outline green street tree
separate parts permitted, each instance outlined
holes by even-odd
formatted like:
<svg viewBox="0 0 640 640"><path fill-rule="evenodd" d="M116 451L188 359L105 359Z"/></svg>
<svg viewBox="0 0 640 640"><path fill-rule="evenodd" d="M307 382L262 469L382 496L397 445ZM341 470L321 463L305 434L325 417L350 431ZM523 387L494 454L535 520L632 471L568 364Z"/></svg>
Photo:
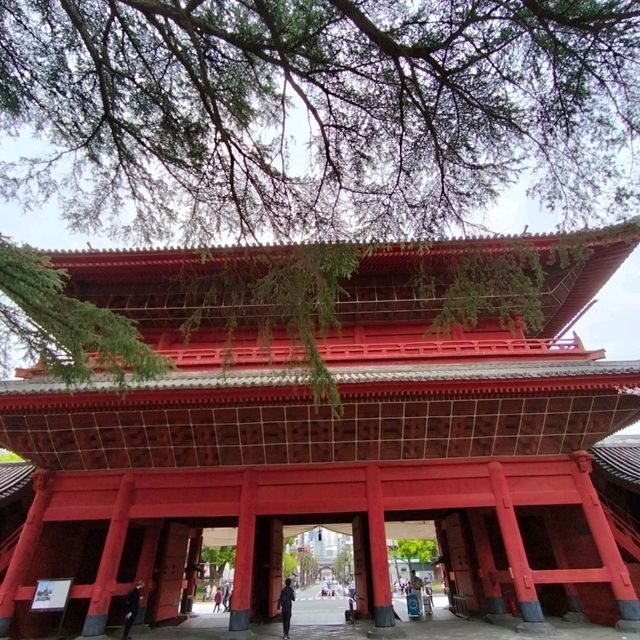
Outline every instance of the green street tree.
<svg viewBox="0 0 640 640"><path fill-rule="evenodd" d="M300 583L303 587L313 583L318 576L319 568L318 562L310 552L300 552L298 555L298 561L300 572Z"/></svg>
<svg viewBox="0 0 640 640"><path fill-rule="evenodd" d="M55 195L71 228L91 233L103 227L131 239L190 242L292 240L430 238L467 227L477 213L523 174L529 177L532 191L548 208L564 213L564 226L629 215L640 202L638 166L632 154L640 127L640 13L634 0L420 0L411 2L392 0L106 0L15 0L0 3L0 128L9 135L26 130L45 139L51 152L0 166L0 194L32 207ZM12 333L22 312L45 338L30 347L52 365L81 359L80 352L102 336L111 319L84 317L84 326L94 324L84 341L69 343L64 327L72 322L63 299L55 305L63 322L47 326L26 300L13 298L21 312L3 314L0 320ZM9 277L0 273L0 288L11 297ZM111 363L107 343L99 349ZM317 354L306 349L311 364ZM112 344L115 354L126 345Z"/></svg>
<svg viewBox="0 0 640 640"><path fill-rule="evenodd" d="M226 565L229 564L231 568L235 565L236 546L222 546L218 547L204 546L201 551L201 561L206 562L210 564L210 579L214 584L219 585Z"/></svg>
<svg viewBox="0 0 640 640"><path fill-rule="evenodd" d="M417 560L422 563L430 562L437 554L437 544L435 540L405 539L396 540L396 548L391 550L391 554L408 562L410 569L412 560Z"/></svg>
<svg viewBox="0 0 640 640"><path fill-rule="evenodd" d="M297 554L295 553L284 553L283 556L283 575L285 578L293 576L293 574L297 572L298 563Z"/></svg>
<svg viewBox="0 0 640 640"><path fill-rule="evenodd" d="M345 546L337 555L333 565L334 574L340 582L345 583L350 579L353 571L353 558L351 548Z"/></svg>
<svg viewBox="0 0 640 640"><path fill-rule="evenodd" d="M0 463L19 463L25 461L21 457L14 453L9 451L4 450L0 450Z"/></svg>
<svg viewBox="0 0 640 640"><path fill-rule="evenodd" d="M296 550L287 552L287 549L293 545L296 537L290 536L283 539L283 564L282 568L284 577L290 577L297 572L298 562L297 554Z"/></svg>

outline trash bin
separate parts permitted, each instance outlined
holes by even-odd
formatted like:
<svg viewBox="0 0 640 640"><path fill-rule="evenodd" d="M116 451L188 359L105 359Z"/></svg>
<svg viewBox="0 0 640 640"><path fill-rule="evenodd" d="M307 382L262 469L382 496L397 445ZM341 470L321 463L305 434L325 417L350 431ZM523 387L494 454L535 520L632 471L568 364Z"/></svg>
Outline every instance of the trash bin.
<svg viewBox="0 0 640 640"><path fill-rule="evenodd" d="M407 610L409 618L419 618L421 614L420 604L418 596L414 593L406 595Z"/></svg>

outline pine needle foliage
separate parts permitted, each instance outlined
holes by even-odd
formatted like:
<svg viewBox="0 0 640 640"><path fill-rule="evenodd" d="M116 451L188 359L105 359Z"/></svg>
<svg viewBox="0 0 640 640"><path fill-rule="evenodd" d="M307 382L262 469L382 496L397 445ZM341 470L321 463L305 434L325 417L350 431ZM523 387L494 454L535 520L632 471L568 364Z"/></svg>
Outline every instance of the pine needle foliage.
<svg viewBox="0 0 640 640"><path fill-rule="evenodd" d="M500 254L472 251L455 263L452 283L447 287L442 310L430 325L430 330L439 333L448 333L453 325L475 327L481 317L496 317L505 325L513 327L515 318L519 317L525 330L535 331L542 328L544 320L541 304L541 290L544 280L544 273L538 252L529 247L520 246L508 253ZM433 288L433 280L423 286Z"/></svg>
<svg viewBox="0 0 640 640"><path fill-rule="evenodd" d="M342 290L339 283L340 277L350 277L358 262L349 260L340 264L340 260L332 261L324 247L308 247L307 250L297 251L291 260L285 259L274 262L266 275L257 282L253 292L255 302L260 305L269 305L270 312L263 326L263 334L267 343L271 340L273 328L277 325L284 325L290 335L295 336L304 348L306 363L309 367L311 390L315 401L326 399L334 406L339 406L339 396L335 382L317 348L316 335L325 335L332 326L339 326L336 314L336 302L338 291ZM349 249L350 258L355 258L355 251Z"/></svg>
<svg viewBox="0 0 640 640"><path fill-rule="evenodd" d="M227 236L238 240L316 238L347 239L432 237L477 221L477 214L523 176L544 208L562 215L563 229L632 216L640 203L639 163L635 159L640 123L640 16L636 0L258 0L13 0L0 3L0 125L7 133L34 132L51 146L33 157L0 164L0 193L32 207L57 194L69 224L88 233L111 224L125 236L164 241L211 242Z"/></svg>
<svg viewBox="0 0 640 640"><path fill-rule="evenodd" d="M200 305L196 312L182 327L186 339L207 320L208 309L220 309L220 299L225 297L227 313L227 365L232 365L232 348L235 330L247 320L258 322L264 348L268 353L275 329L285 328L293 343L302 346L303 357L289 363L288 372L297 367L301 374L300 382L310 385L314 402L327 401L338 414L341 409L339 389L318 348L318 341L333 329L340 330L337 302L349 294L343 286L358 270L360 260L374 250L371 246L345 244L300 246L282 253L265 254L249 262L229 263L221 273L193 282L190 286ZM437 333L449 333L454 325L475 327L481 318L497 318L506 326L514 327L517 317L526 331L538 331L544 323L541 289L546 278L539 251L529 246L515 243L507 253L470 252L451 262L451 272L433 273L423 266L411 279L415 294L427 304L436 299L441 309L426 330ZM589 251L579 244L574 247L559 247L551 252L550 263L584 259ZM427 255L430 247L421 245L419 255ZM385 251L388 247L375 244L375 251Z"/></svg>
<svg viewBox="0 0 640 640"><path fill-rule="evenodd" d="M105 372L121 389L127 386L126 374L129 370L134 381L155 377L166 371L170 365L169 361L157 355L143 342L133 323L128 319L96 306L63 294L68 275L64 271L51 268L50 260L27 247L17 247L4 239L0 239L0 288L6 299L0 302L0 322L24 347L29 358L40 363L48 373L71 384L89 381L95 369Z"/></svg>
<svg viewBox="0 0 640 640"><path fill-rule="evenodd" d="M338 388L318 349L317 339L326 335L329 330L340 327L336 304L340 295L347 295L342 283L353 275L358 267L361 253L367 249L353 245L309 245L297 247L285 254L263 255L249 265L230 263L223 272L205 279L197 279L189 285L193 297L199 300L199 310L181 326L186 339L206 321L208 307L217 303L222 297L226 298L230 311L227 317L227 364L231 364L231 347L234 333L241 319L247 317L256 306L263 309L257 319L264 347L267 352L276 328L285 328L288 334L303 347L304 355L300 360L290 362L288 369L297 368L301 373L300 381L310 384L315 403L325 400L338 412L341 406Z"/></svg>

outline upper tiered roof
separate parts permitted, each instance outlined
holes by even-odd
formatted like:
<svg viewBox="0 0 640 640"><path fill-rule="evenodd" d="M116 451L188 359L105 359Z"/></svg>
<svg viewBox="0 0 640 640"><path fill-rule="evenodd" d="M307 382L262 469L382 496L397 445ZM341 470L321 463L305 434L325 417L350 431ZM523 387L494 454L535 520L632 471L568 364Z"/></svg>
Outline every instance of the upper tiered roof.
<svg viewBox="0 0 640 640"><path fill-rule="evenodd" d="M415 241L380 245L361 257L358 273L345 284L346 294L339 296L336 312L344 324L427 321L440 311L443 299L438 296L422 299L409 278L419 270L445 277L461 257L476 251L498 255L514 251L514 247L530 247L538 252L546 273L541 295L545 322L541 330L527 336L551 338L557 335L588 303L637 245L640 239L640 227L635 222L595 231L586 231L569 234L506 236L442 240L429 243ZM142 331L180 325L199 306L197 296L185 294L184 275L200 276L217 273L230 263L247 265L266 254L272 257L285 256L298 249L300 245L131 249L123 250L47 252L56 268L65 268L70 274L70 293L133 318L139 322ZM222 296L213 306L209 321L224 323L232 303L229 297ZM584 259L558 259L559 248L581 247ZM253 309L251 316L259 315L261 309Z"/></svg>

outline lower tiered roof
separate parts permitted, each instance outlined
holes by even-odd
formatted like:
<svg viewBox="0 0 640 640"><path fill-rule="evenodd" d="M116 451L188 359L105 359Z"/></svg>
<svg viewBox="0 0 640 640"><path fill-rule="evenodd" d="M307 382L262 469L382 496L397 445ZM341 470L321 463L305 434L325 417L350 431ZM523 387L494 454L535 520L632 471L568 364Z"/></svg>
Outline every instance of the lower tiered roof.
<svg viewBox="0 0 640 640"><path fill-rule="evenodd" d="M640 362L554 361L340 367L333 370L342 398L342 410L323 404L316 406L311 399L308 381L301 371L238 370L210 372L174 372L156 380L134 384L124 394L99 377L87 386L71 390L58 382L42 378L4 382L0 387L0 443L43 467L61 469L98 469L203 467L276 464L283 465L336 462L409 460L524 455L558 455L586 448L640 418L640 396L628 392L640 386Z"/></svg>

